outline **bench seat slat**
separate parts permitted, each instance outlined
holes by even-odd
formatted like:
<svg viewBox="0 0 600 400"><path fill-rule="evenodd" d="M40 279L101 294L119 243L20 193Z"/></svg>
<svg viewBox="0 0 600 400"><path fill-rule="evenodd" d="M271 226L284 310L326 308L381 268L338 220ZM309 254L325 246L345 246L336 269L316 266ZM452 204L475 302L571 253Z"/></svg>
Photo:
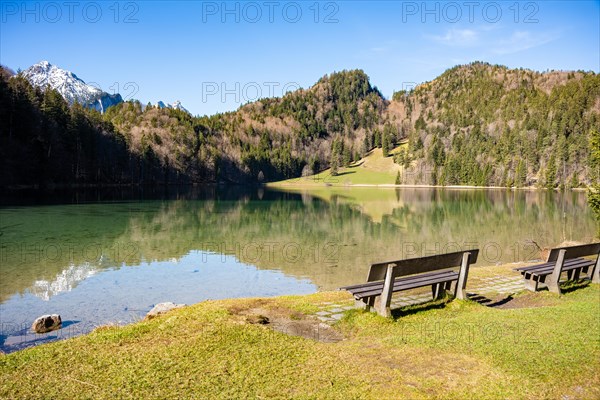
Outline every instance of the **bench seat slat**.
<svg viewBox="0 0 600 400"><path fill-rule="evenodd" d="M529 274L539 276L545 275L549 275L553 273L554 263L549 264L551 265L545 265L543 264L534 269L529 269L525 271L519 271L523 274ZM575 269L583 268L588 267L594 265L594 261L582 259L576 259L576 262L566 262L561 271L567 271Z"/></svg>
<svg viewBox="0 0 600 400"><path fill-rule="evenodd" d="M450 275L457 274L449 269L448 271L437 272L428 274L415 275L406 277L402 277L396 278L395 282L428 280L439 277L445 277ZM357 293L363 291L368 291L374 288L383 286L384 281L375 281L358 285L354 285L350 287L345 287L341 289L347 290L353 293Z"/></svg>
<svg viewBox="0 0 600 400"><path fill-rule="evenodd" d="M579 260L578 262L566 263L563 265L562 270L567 270L576 268L580 268L586 266L593 265L594 263L593 261L585 260ZM555 266L556 265L551 265L549 266L544 266L539 268L526 271L523 272L527 273L534 273L540 271L553 270Z"/></svg>
<svg viewBox="0 0 600 400"><path fill-rule="evenodd" d="M450 282L458 280L458 273L450 271L450 273L433 277L428 277L428 279L418 279L414 278L410 279L402 278L404 279L398 279L394 282L393 291L394 292L427 286L440 283ZM383 281L376 287L372 287L365 291L351 292L357 300L358 299L369 297L381 295L383 288Z"/></svg>
<svg viewBox="0 0 600 400"><path fill-rule="evenodd" d="M346 290L351 292L355 289L374 287L383 285L383 281L379 280L381 281L376 281L353 285L342 287L338 290ZM442 271L429 273L427 274L422 274L411 276L404 278L396 278L396 281L401 280L422 278L426 279L429 277L434 277L440 275L446 275L454 272L451 270L444 270Z"/></svg>
<svg viewBox="0 0 600 400"><path fill-rule="evenodd" d="M567 271L580 268L588 267L594 264L594 262L590 261L582 261L582 262L574 264L563 266L562 271ZM526 271L525 273L531 274L538 275L542 274L545 275L552 272L554 268L554 266L549 266L551 267L547 267L541 268L537 270Z"/></svg>
<svg viewBox="0 0 600 400"><path fill-rule="evenodd" d="M434 272L427 274L413 275L405 277L397 278L395 279L394 284L400 283L425 281L438 278L440 277L444 278L456 275L456 272L450 270L448 271ZM383 287L383 281L378 281L374 282L363 283L362 285L356 285L351 288L341 288L349 291L354 293L358 293L362 291L368 291L378 287Z"/></svg>
<svg viewBox="0 0 600 400"><path fill-rule="evenodd" d="M515 268L514 270L523 273L537 270L547 268L553 268L556 262L550 262L548 263L544 263L526 267ZM589 262L592 264L595 262L581 258L575 258L573 259L565 260L564 267L563 269L570 266L570 265L584 261Z"/></svg>
<svg viewBox="0 0 600 400"><path fill-rule="evenodd" d="M440 279L444 281L450 280L448 281L456 280L457 273L451 271L444 274L437 274L433 276L425 276L411 277L411 279L405 278L396 279L394 283L394 289L401 286L420 285L415 287L426 286L429 284L428 283L422 284L424 282L428 282ZM370 285L366 287L362 287L349 290L353 295L361 295L366 292L377 291L381 292L383 287L384 283L383 281L379 281L374 285Z"/></svg>
<svg viewBox="0 0 600 400"><path fill-rule="evenodd" d="M458 275L454 277L439 278L430 280L431 281L412 282L401 284L403 283L395 283L392 291L395 292L417 288L436 284L441 283L450 282L458 280ZM358 300L364 298L381 295L383 288L383 284L381 288L372 289L371 291L354 294L354 298Z"/></svg>

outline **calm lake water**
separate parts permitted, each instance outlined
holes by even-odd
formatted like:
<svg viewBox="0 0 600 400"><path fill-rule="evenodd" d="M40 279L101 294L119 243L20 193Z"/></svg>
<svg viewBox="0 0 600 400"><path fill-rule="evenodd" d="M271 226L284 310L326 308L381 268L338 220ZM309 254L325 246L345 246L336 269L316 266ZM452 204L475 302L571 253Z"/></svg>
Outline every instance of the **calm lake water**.
<svg viewBox="0 0 600 400"><path fill-rule="evenodd" d="M591 241L598 228L582 192L552 193L528 191L424 189L323 188L304 193L289 193L264 189L244 190L209 187L163 192L81 192L29 198L4 198L0 207L0 349L7 352L52 340L82 334L107 323L122 324L138 320L157 303L165 301L190 304L208 299L312 293L362 281L370 263L392 259L421 256L476 247L481 249L478 266L535 259L539 257L538 247L553 246L566 240ZM47 313L60 313L64 321L62 330L42 335L31 334L28 330L34 318Z"/></svg>

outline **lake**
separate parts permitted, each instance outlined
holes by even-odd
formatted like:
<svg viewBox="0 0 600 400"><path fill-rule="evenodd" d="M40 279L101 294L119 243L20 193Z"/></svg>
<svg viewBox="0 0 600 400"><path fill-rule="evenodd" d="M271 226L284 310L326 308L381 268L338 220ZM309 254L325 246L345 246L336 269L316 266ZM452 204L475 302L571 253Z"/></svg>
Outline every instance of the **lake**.
<svg viewBox="0 0 600 400"><path fill-rule="evenodd" d="M422 256L471 248L482 249L477 267L539 258L539 247L550 247L565 241L592 241L598 228L583 192L511 191L507 190L408 188L320 188L298 193L259 188L252 190L211 186L149 191L137 190L94 190L25 197L3 197L0 204L0 349L6 352L87 332L104 324L124 324L141 319L155 304L165 301L190 304L209 299L313 293L318 290L329 290L364 280L369 264L383 260ZM43 335L33 335L28 330L34 318L47 313L61 313L64 329Z"/></svg>

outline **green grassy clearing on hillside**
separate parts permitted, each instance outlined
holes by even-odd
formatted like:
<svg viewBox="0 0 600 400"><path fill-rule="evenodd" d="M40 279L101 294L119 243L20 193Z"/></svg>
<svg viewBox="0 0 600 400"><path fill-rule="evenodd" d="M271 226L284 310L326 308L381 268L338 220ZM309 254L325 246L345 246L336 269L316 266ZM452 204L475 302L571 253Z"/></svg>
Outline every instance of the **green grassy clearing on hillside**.
<svg viewBox="0 0 600 400"><path fill-rule="evenodd" d="M402 171L402 167L394 163L393 155L407 144L403 144L390 151L389 157L383 157L382 149L375 149L370 152L363 158L348 167L339 167L337 175L333 176L330 168L310 176L290 179L269 184L271 186L277 187L294 186L327 186L364 185L394 185L399 171Z"/></svg>

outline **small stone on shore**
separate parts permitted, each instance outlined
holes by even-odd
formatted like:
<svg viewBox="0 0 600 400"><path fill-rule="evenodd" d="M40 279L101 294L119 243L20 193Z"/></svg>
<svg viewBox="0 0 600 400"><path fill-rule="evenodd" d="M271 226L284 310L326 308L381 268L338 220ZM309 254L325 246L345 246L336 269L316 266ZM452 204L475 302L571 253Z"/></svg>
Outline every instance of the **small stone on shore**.
<svg viewBox="0 0 600 400"><path fill-rule="evenodd" d="M45 333L62 328L62 320L60 315L56 314L51 315L44 315L36 319L31 326L31 330L38 334Z"/></svg>
<svg viewBox="0 0 600 400"><path fill-rule="evenodd" d="M174 309L179 308L186 306L186 304L175 304L171 302L164 302L162 303L156 304L146 315L146 319L150 319Z"/></svg>

